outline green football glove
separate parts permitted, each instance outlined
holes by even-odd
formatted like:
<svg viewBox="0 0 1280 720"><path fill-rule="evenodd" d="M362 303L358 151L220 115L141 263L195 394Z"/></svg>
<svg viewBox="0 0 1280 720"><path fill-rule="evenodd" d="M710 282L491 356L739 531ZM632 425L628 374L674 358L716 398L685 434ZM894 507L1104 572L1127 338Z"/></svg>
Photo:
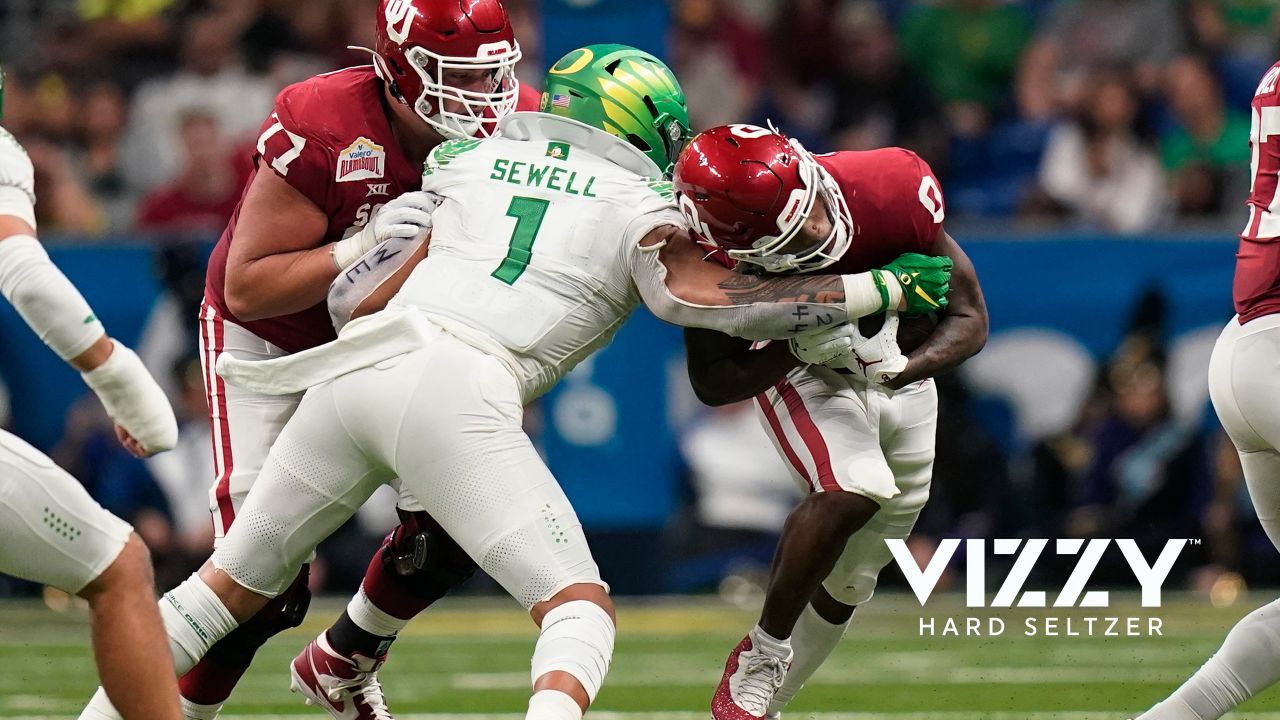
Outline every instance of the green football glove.
<svg viewBox="0 0 1280 720"><path fill-rule="evenodd" d="M949 283L953 264L950 258L943 256L930 256L914 253L905 253L882 268L880 272L872 274L887 310L897 310L911 314L922 314L946 309L948 303ZM899 307L892 307L890 289L887 285L889 276L898 282L902 292L903 304Z"/></svg>

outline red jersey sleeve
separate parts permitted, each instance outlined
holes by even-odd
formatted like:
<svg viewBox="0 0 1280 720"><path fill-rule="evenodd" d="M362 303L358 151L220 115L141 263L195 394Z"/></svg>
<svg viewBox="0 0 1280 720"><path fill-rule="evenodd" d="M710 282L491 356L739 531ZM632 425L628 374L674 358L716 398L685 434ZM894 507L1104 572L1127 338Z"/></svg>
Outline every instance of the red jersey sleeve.
<svg viewBox="0 0 1280 720"><path fill-rule="evenodd" d="M1241 238L1254 241L1280 238L1280 155L1280 90L1277 85L1280 78L1280 63L1276 63L1262 78L1251 104L1251 131L1249 140L1251 151L1251 183L1248 201L1249 217Z"/></svg>
<svg viewBox="0 0 1280 720"><path fill-rule="evenodd" d="M854 225L854 231L850 246L841 261L833 267L840 273L855 273L882 266L905 252L931 254L939 235L945 215L945 203L940 184L927 163L912 152L901 148L885 148L868 151L846 151L817 156L818 162L827 169L840 187Z"/></svg>
<svg viewBox="0 0 1280 720"><path fill-rule="evenodd" d="M904 161L911 170L907 171L908 184L901 189L900 193L903 203L901 216L910 226L907 232L918 252L928 253L936 243L945 215L945 202L940 184L927 162L909 150L901 149L900 152L907 156Z"/></svg>
<svg viewBox="0 0 1280 720"><path fill-rule="evenodd" d="M274 111L264 122L257 140L255 160L259 168L268 167L322 210L327 209L336 169L336 159L331 144L311 132L298 118L307 116L306 112L297 112L299 102L294 87L287 88L277 97Z"/></svg>

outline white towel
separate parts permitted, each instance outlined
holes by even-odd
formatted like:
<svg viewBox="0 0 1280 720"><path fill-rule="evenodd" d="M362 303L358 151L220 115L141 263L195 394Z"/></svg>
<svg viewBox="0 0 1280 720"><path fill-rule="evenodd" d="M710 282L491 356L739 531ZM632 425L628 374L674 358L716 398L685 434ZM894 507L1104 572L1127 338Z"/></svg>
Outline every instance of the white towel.
<svg viewBox="0 0 1280 720"><path fill-rule="evenodd" d="M346 325L337 339L328 343L280 358L258 361L241 360L224 353L217 361L216 372L227 382L237 387L264 394L275 395L294 394L349 373L424 347L430 337L442 331L422 313L409 308L389 309L355 320Z"/></svg>

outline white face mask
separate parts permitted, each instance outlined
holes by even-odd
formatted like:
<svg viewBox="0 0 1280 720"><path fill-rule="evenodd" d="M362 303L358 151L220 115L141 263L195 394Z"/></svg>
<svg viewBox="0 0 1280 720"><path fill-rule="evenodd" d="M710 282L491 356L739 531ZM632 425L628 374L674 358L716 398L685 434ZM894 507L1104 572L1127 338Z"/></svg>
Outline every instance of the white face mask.
<svg viewBox="0 0 1280 720"><path fill-rule="evenodd" d="M437 55L421 47L412 48L405 54L411 66L423 81L423 92L414 102L413 108L423 120L449 139L491 136L496 128L497 121L515 109L519 93L519 84L514 75L515 66L522 56L518 43L513 46L504 41L488 46L482 46L474 59ZM457 71L489 70L492 74L492 90L487 92L461 89L439 82L449 71ZM447 110L447 104L458 106L458 110ZM428 71L434 65L436 78Z"/></svg>

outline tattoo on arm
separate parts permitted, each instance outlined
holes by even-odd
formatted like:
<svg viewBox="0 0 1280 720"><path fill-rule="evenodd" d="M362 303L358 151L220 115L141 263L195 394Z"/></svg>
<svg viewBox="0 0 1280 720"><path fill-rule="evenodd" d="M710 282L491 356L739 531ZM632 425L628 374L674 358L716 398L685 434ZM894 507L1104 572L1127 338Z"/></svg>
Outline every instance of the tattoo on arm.
<svg viewBox="0 0 1280 720"><path fill-rule="evenodd" d="M746 304L758 302L781 303L843 304L845 300L844 285L839 275L806 275L768 277L737 273L717 285L734 304Z"/></svg>
<svg viewBox="0 0 1280 720"><path fill-rule="evenodd" d="M793 276L765 277L743 274L736 274L717 284L727 298L734 305L758 303L787 304L795 305L790 312L795 321L790 332L797 334L839 322L844 318L837 318L831 306L842 306L845 299L843 283L839 276Z"/></svg>

